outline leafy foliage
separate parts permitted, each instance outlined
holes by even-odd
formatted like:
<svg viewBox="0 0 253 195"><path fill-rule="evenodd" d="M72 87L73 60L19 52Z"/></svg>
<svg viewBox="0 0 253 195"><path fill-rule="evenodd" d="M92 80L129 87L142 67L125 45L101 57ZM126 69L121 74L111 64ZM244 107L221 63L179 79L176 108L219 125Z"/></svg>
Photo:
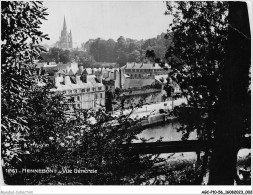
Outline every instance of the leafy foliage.
<svg viewBox="0 0 253 195"><path fill-rule="evenodd" d="M49 39L39 29L41 24L41 20L45 20L46 12L46 8L43 7L41 2L1 2L1 15L2 31L1 38L2 42L1 49L1 60L2 62L1 67L2 71L1 84L2 96L1 100L2 118L1 122L2 152L2 157L4 160L4 166L9 166L13 159L19 159L19 154L27 151L20 148L26 143L25 137L28 133L27 118L25 115L25 111L29 105L24 94L25 91L29 91L31 86L33 86L36 82L33 77L33 63L39 56L39 55L42 50L38 43L44 39Z"/></svg>
<svg viewBox="0 0 253 195"><path fill-rule="evenodd" d="M116 62L121 65L125 65L127 61L128 62L138 62L146 60L145 57L145 50L153 50L157 56L162 58L166 52L166 48L171 44L171 39L164 39L165 33L163 33L155 38L144 40L135 40L121 36L115 41L112 39L105 40L100 38L94 40L90 40L83 44L83 48L92 56L93 56L96 61L101 62Z"/></svg>
<svg viewBox="0 0 253 195"><path fill-rule="evenodd" d="M76 50L68 51L70 50L64 50L59 48L53 47L54 48L50 48L48 52L42 52L41 54L41 58L40 62L45 62L50 63L48 62L65 63L63 64L69 63L73 61L77 62L79 66L87 67L91 67L94 65L95 61L92 56L90 56L87 52Z"/></svg>
<svg viewBox="0 0 253 195"><path fill-rule="evenodd" d="M107 113L104 109L84 111L83 113L76 112L73 118L65 118L65 110L62 106L62 97L48 91L48 86L33 89L35 93L30 93L29 100L31 107L30 113L27 113L28 117L28 124L31 130L27 138L28 142L29 154L22 155L22 162L16 165L15 168L22 169L22 168L31 169L48 169L55 170L55 173L49 174L28 174L20 173L12 175L6 174L6 183L11 184L65 184L106 185L133 184L140 184L149 180L149 175L145 174L146 170L152 170L156 163L160 163L163 159L158 158L158 154L155 159L152 155L143 155L133 154L128 148L128 144L132 142L141 131L139 120L134 120L129 117L131 113L126 114L120 113L114 116L111 112ZM76 173L73 171L80 170L97 170L95 174ZM72 173L62 173L64 169L72 170ZM123 150L122 144L126 144ZM35 115L36 113L37 117L31 117Z"/></svg>
<svg viewBox="0 0 253 195"><path fill-rule="evenodd" d="M244 122L237 128L238 135L233 135L230 128L223 125L231 123L221 115L221 108L225 108L224 99L221 104L221 98L231 98L227 93L224 97L224 91L228 91L223 86L224 83L228 84L231 80L237 80L237 83L242 82L241 88L248 88L249 84L247 75L248 71L247 66L242 78L235 78L236 75L232 75L233 70L228 69L232 66L227 66L227 77L225 78L225 67L233 41L228 39L229 27L232 28L228 20L229 6L229 2L212 2L208 1L194 2L167 2L167 7L168 11L165 13L173 16L173 22L170 26L167 36L169 38L173 38L173 43L168 49L166 53L166 59L170 63L172 71L169 76L180 86L182 93L188 100L188 105L175 110L174 114L178 115L182 124L179 130L184 132L183 139L187 139L190 132L197 131L198 138L208 140L213 139L215 135L220 145L216 146L219 156L214 162L227 154L218 151L223 147L219 147L226 137L236 137L240 140L243 133L248 132L249 124L245 121L249 120L248 110L250 94L241 93L242 96L236 102L245 108L243 112L240 110L234 110L229 112L239 116L242 112ZM208 159L210 151L206 149L199 184L200 184L207 167ZM233 147L238 147L238 143L230 141ZM217 135L226 135L218 139ZM231 156L235 156L236 153L230 152ZM233 87L234 91L240 89ZM221 167L226 167L225 162ZM238 117L233 120L241 120ZM230 166L231 170L236 168ZM219 178L220 169L217 174ZM240 103L243 98L244 103ZM214 166L218 167L217 162ZM232 150L231 147L226 150ZM227 111L223 110L223 114ZM245 53L245 59L247 58Z"/></svg>
<svg viewBox="0 0 253 195"><path fill-rule="evenodd" d="M178 2L176 3L167 3L168 11L165 13L173 15L174 18L169 30L173 32L173 46L169 47L166 54L167 59L170 60L171 67L173 71L170 76L180 87L184 96L187 97L188 105L193 108L192 118L190 119L192 125L183 126L189 131L197 129L199 136L205 139L210 138L215 126L215 113L214 113L221 88L222 71L224 65L228 23L227 22L228 6L226 2Z"/></svg>

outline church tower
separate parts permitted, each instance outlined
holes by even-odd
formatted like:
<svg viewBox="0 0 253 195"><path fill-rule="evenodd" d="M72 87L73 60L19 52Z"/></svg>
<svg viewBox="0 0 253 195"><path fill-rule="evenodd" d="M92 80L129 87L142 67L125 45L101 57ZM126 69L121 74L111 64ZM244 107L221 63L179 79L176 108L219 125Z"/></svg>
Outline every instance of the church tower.
<svg viewBox="0 0 253 195"><path fill-rule="evenodd" d="M58 40L57 46L62 49L69 49L69 50L73 49L72 36L71 29L69 34L67 31L67 26L65 18L65 15L64 17L63 28L61 32L61 36L59 38L59 42Z"/></svg>
<svg viewBox="0 0 253 195"><path fill-rule="evenodd" d="M69 48L73 49L72 35L71 30L70 31L68 39L69 47Z"/></svg>

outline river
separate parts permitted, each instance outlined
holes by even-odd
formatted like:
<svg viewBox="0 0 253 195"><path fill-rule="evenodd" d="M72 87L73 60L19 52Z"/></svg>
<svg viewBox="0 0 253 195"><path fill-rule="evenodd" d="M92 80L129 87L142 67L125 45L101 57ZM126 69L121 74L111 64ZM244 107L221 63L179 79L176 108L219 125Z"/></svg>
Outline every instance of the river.
<svg viewBox="0 0 253 195"><path fill-rule="evenodd" d="M149 142L153 142L157 140L161 137L163 137L163 141L180 141L182 137L182 132L178 132L177 129L178 128L180 127L180 124L176 122L172 122L167 124L162 124L155 126L148 127L141 132L138 136L138 138L142 138L149 139L153 137L155 139L149 140ZM189 140L196 140L197 138L196 136L196 132L192 132L189 137ZM140 142L140 140L139 140L135 142Z"/></svg>
<svg viewBox="0 0 253 195"><path fill-rule="evenodd" d="M135 141L136 143L141 142L140 138L150 139L151 138L155 138L146 142L153 142L157 141L160 137L163 137L162 141L180 141L182 137L182 132L178 132L177 129L180 125L180 124L176 122L172 122L170 123L165 124L161 124L154 126L148 127L141 132L137 137L140 139ZM196 153L194 152L186 152L184 153L176 153L171 160L174 159L196 159ZM238 154L238 158L242 158L248 155L251 151L250 149L241 149ZM196 132L192 132L193 133L190 133L188 141L189 140L196 140L197 136ZM169 155L167 154L162 154L161 157L166 157Z"/></svg>

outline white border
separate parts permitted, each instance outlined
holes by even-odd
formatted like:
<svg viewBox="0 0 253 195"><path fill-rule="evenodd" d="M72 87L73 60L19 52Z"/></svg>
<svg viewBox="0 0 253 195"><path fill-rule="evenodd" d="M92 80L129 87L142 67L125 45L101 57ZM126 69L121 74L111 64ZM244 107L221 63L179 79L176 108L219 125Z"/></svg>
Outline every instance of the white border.
<svg viewBox="0 0 253 195"><path fill-rule="evenodd" d="M252 190L251 186L2 186L1 189L1 194L6 194L4 193L9 191L15 194L21 194L22 191L24 192L22 194L111 194L109 195L118 194L148 194L146 195L153 194L201 194L202 190L217 191L216 195L220 189L225 193L225 191L237 191L239 190L244 192L248 190ZM230 193L233 194L238 194L236 193Z"/></svg>
<svg viewBox="0 0 253 195"><path fill-rule="evenodd" d="M252 190L252 184L249 186L169 186L171 185L163 186L94 186L96 185L90 186L10 186L3 184L2 170L0 167L0 174L1 194L5 195L6 194L49 194L93 194L91 195L100 194L125 194L123 195L130 194L189 194L201 194L202 190L217 191L222 190L225 194L225 191L239 190L244 192L248 190ZM252 12L253 6L252 2L249 0L247 1L248 6L250 25L251 33L252 37ZM158 1L156 0L138 0L141 1ZM53 0L56 1L71 1L69 0ZM92 0L95 1L102 1L100 0ZM119 1L126 1L124 0L116 0ZM127 0L130 1L137 1L135 0ZM77 1L83 1L81 0L74 0ZM251 39L251 45L253 42ZM234 192L229 194L235 194ZM109 0L103 0L106 1L111 1Z"/></svg>

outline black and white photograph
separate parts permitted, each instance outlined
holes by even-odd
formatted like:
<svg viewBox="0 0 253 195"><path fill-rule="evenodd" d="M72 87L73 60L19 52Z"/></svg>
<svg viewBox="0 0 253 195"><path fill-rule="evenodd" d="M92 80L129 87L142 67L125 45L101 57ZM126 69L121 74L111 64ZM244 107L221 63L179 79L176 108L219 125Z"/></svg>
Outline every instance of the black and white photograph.
<svg viewBox="0 0 253 195"><path fill-rule="evenodd" d="M252 5L246 1L72 1L1 1L1 186L1 194L10 194L8 186L112 186L164 186L183 186L180 190L188 186L207 186L202 190L196 191L197 194L252 194L251 185L251 29ZM37 194L34 190L12 192L16 194ZM218 186L229 186L222 189Z"/></svg>

